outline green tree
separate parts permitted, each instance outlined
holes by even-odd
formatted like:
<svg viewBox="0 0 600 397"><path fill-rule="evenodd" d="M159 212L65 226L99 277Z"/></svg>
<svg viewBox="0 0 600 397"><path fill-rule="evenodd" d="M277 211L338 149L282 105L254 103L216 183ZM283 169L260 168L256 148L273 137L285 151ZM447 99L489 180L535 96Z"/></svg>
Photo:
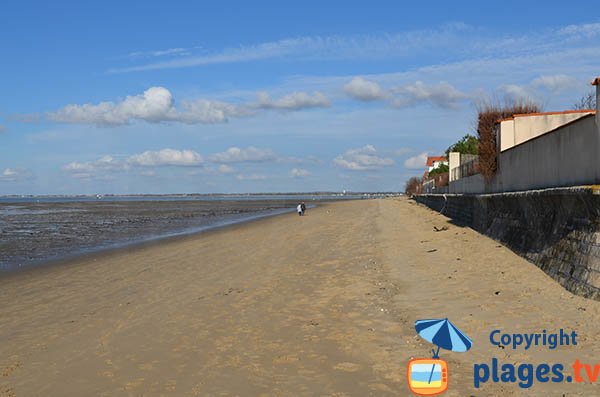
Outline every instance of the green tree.
<svg viewBox="0 0 600 397"><path fill-rule="evenodd" d="M446 164L442 164L440 165L432 170L432 171L428 173L429 176L433 176L433 175L445 173L449 172L449 166Z"/></svg>
<svg viewBox="0 0 600 397"><path fill-rule="evenodd" d="M450 152L458 152L462 154L472 154L477 155L479 148L479 142L478 138L472 135L467 134L458 141L449 147L448 148L445 153L448 158Z"/></svg>

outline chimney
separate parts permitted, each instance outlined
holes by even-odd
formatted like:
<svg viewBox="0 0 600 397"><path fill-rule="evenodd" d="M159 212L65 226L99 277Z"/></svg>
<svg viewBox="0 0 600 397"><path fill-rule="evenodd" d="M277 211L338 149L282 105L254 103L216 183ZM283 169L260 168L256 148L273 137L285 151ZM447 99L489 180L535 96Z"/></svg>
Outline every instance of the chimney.
<svg viewBox="0 0 600 397"><path fill-rule="evenodd" d="M595 117L596 123L597 128L600 129L600 77L597 77L592 83L596 88L596 113Z"/></svg>

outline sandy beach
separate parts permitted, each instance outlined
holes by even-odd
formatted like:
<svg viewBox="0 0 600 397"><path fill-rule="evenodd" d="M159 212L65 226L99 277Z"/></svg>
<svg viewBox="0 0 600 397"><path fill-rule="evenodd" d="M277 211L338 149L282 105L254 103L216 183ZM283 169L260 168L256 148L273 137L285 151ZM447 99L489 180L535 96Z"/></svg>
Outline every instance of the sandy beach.
<svg viewBox="0 0 600 397"><path fill-rule="evenodd" d="M397 396L411 395L406 384L406 364L411 357L430 357L431 345L415 334L414 322L418 319L447 317L473 339L473 348L466 353L440 352L450 367L448 396L510 396L516 395L581 396L600 395L600 388L594 384L535 383L531 390L520 389L516 383L486 383L476 390L473 385L474 363L490 363L493 357L504 363L571 363L577 360L600 364L599 333L600 303L572 295L534 266L496 242L468 228L457 226L441 215L403 198L330 203L309 211L305 217L287 214L213 231L132 248L87 256L67 263L1 277L0 283L0 396ZM546 347L514 350L491 345L488 334L496 328L508 333L556 332L561 328L578 332L578 345L551 350Z"/></svg>

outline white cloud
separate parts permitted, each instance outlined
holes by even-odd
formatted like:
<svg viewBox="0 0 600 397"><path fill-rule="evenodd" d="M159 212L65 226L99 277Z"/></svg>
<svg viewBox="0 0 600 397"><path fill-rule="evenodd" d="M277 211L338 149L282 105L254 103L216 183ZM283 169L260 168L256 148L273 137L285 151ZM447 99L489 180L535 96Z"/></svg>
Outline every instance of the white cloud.
<svg viewBox="0 0 600 397"><path fill-rule="evenodd" d="M178 166L198 166L203 164L204 160L197 152L190 150L178 150L166 148L158 151L147 151L140 154L135 154L130 156L123 160L116 159L113 156L107 155L93 161L83 162L70 162L62 167L63 171L68 172L72 177L80 179L98 178L106 178L106 173L127 171L134 167ZM150 175L154 171L142 171L142 175L147 176L154 176L154 174Z"/></svg>
<svg viewBox="0 0 600 397"><path fill-rule="evenodd" d="M162 50L146 51L137 51L129 53L126 57L133 58L149 58L154 57L177 56L186 56L191 54L191 51L195 48L182 48L179 47L175 48L170 48Z"/></svg>
<svg viewBox="0 0 600 397"><path fill-rule="evenodd" d="M76 179L90 179L94 177L95 175L91 173L81 172L75 172L71 173L71 177L72 177Z"/></svg>
<svg viewBox="0 0 600 397"><path fill-rule="evenodd" d="M549 75L541 76L537 78L532 81L532 86L546 89L553 92L557 92L566 91L574 88L578 88L581 84L574 78L563 74L557 75Z"/></svg>
<svg viewBox="0 0 600 397"><path fill-rule="evenodd" d="M376 170L394 164L394 160L390 158L385 158L377 156L377 152L373 145L367 145L363 147L349 150L343 154L338 156L334 159L334 164L344 169L357 171Z"/></svg>
<svg viewBox="0 0 600 397"><path fill-rule="evenodd" d="M234 168L230 166L225 164L222 164L217 167L217 171L222 174L227 174L236 172Z"/></svg>
<svg viewBox="0 0 600 397"><path fill-rule="evenodd" d="M223 49L216 53L185 57L178 57L174 59L129 67L114 68L107 71L111 73L117 73L166 69L195 67L214 64L247 62L281 58L314 60L327 59L357 59L398 58L422 54L437 48L456 48L462 34L473 29L462 23L454 23L444 25L438 28L397 33L389 33L373 35L334 36L310 36L284 39L275 41Z"/></svg>
<svg viewBox="0 0 600 397"><path fill-rule="evenodd" d="M147 151L140 154L133 155L128 158L127 162L132 165L145 166L196 166L201 165L204 161L201 155L194 151L190 150L178 150L167 148L157 151Z"/></svg>
<svg viewBox="0 0 600 397"><path fill-rule="evenodd" d="M329 100L326 96L319 92L312 93L312 95L304 92L294 92L274 100L265 92L260 92L257 96L257 102L255 106L262 109L296 110L300 109L322 107L328 107L331 105Z"/></svg>
<svg viewBox="0 0 600 397"><path fill-rule="evenodd" d="M103 127L112 127L130 124L135 121L143 121L152 123L171 122L178 122L188 124L195 124L222 123L227 122L230 118L252 116L259 110L273 109L293 111L309 108L330 106L330 101L326 96L319 92L308 94L304 92L294 92L277 99L273 99L265 92L258 93L256 102L251 102L243 104L234 104L216 100L202 99L182 101L180 107L176 107L172 94L168 89L161 87L151 87L142 94L127 97L121 101L113 102L103 102L96 104L70 104L56 111L46 113L48 119L58 122L80 124L92 124Z"/></svg>
<svg viewBox="0 0 600 397"><path fill-rule="evenodd" d="M568 36L572 38L592 38L596 36L600 35L600 23L587 23L589 24L570 25L563 27L558 30L558 34Z"/></svg>
<svg viewBox="0 0 600 397"><path fill-rule="evenodd" d="M290 176L294 178L301 178L306 177L310 175L310 172L304 169L298 168L293 168L290 172Z"/></svg>
<svg viewBox="0 0 600 397"><path fill-rule="evenodd" d="M428 154L428 152L423 152L415 156L409 158L404 161L404 167L410 169L424 169L426 166Z"/></svg>
<svg viewBox="0 0 600 397"><path fill-rule="evenodd" d="M348 95L355 99L366 101L381 100L389 98L389 93L383 90L379 84L361 77L354 77L351 81L344 85L344 92Z"/></svg>
<svg viewBox="0 0 600 397"><path fill-rule="evenodd" d="M17 167L19 168L5 168L0 174L0 182L16 182L25 180L29 179L33 177L33 173L29 169L23 168Z"/></svg>
<svg viewBox="0 0 600 397"><path fill-rule="evenodd" d="M268 178L264 175L258 174L238 174L236 177L237 180L244 181L248 180L249 181L265 180Z"/></svg>
<svg viewBox="0 0 600 397"><path fill-rule="evenodd" d="M120 161L111 156L107 155L102 157L97 160L89 162L72 162L67 164L62 167L63 170L69 172L73 177L80 178L85 178L98 171L118 171L127 168L127 164Z"/></svg>
<svg viewBox="0 0 600 397"><path fill-rule="evenodd" d="M455 108L463 101L469 97L467 95L446 82L441 82L437 84L427 85L420 81L414 83L392 89L396 96L392 101L392 105L398 107L410 106L422 102L428 102L443 108Z"/></svg>
<svg viewBox="0 0 600 397"><path fill-rule="evenodd" d="M230 147L226 151L214 154L215 155L210 156L210 161L218 163L227 163L250 162L262 162L276 160L276 156L271 149L261 149L250 146L246 148Z"/></svg>
<svg viewBox="0 0 600 397"><path fill-rule="evenodd" d="M71 104L55 112L48 113L48 118L54 121L71 123L94 124L104 126L115 126L128 124L133 120L144 120L150 122L157 122L171 120L175 117L176 112L173 106L173 99L171 93L166 89L162 87L153 87L146 90L142 95L129 96L117 103L111 102L102 102L98 104L85 104L81 105Z"/></svg>
<svg viewBox="0 0 600 397"><path fill-rule="evenodd" d="M504 94L505 97L516 100L527 100L525 101L534 100L535 102L537 96L535 90L531 87L527 85L511 84L507 84L499 87L499 91Z"/></svg>
<svg viewBox="0 0 600 397"><path fill-rule="evenodd" d="M183 112L174 111L171 119L165 121L177 121L189 124L208 123L220 123L225 122L231 117L237 117L248 116L254 113L251 110L243 106L230 104L225 102L203 99L192 101L186 101L182 102Z"/></svg>
<svg viewBox="0 0 600 397"><path fill-rule="evenodd" d="M469 96L448 83L443 81L436 84L425 84L421 81L416 81L415 83L398 86L392 86L388 88L384 88L377 82L360 77L356 77L344 85L344 89L345 93L354 99L365 101L386 100L391 105L395 107L405 107L415 105L421 103L430 103L439 107L446 108L455 108L463 101L469 98Z"/></svg>

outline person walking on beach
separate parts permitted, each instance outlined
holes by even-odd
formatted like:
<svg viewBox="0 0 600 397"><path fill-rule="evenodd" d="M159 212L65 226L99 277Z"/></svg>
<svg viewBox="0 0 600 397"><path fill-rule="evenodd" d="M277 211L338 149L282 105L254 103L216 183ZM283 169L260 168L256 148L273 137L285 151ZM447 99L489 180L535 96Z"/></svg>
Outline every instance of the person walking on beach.
<svg viewBox="0 0 600 397"><path fill-rule="evenodd" d="M306 206L304 202L301 203L302 214L303 216L306 210Z"/></svg>
<svg viewBox="0 0 600 397"><path fill-rule="evenodd" d="M298 204L297 209L297 210L299 216L303 216L303 212L304 212L302 208L302 204Z"/></svg>

